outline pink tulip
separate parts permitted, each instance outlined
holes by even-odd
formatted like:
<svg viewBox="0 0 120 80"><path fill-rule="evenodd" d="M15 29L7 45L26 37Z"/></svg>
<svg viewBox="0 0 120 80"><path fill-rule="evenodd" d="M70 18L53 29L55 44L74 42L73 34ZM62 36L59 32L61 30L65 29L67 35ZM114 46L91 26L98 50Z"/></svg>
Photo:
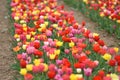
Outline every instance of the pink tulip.
<svg viewBox="0 0 120 80"><path fill-rule="evenodd" d="M70 50L69 49L65 49L64 52L67 54L69 54Z"/></svg>
<svg viewBox="0 0 120 80"><path fill-rule="evenodd" d="M20 60L22 59L22 55L21 54L17 54L17 59Z"/></svg>
<svg viewBox="0 0 120 80"><path fill-rule="evenodd" d="M54 71L56 67L54 64L50 64L48 68L50 71Z"/></svg>
<svg viewBox="0 0 120 80"><path fill-rule="evenodd" d="M63 73L62 69L59 69L57 70L58 74L62 75Z"/></svg>
<svg viewBox="0 0 120 80"><path fill-rule="evenodd" d="M56 64L58 65L62 64L62 60L56 60Z"/></svg>
<svg viewBox="0 0 120 80"><path fill-rule="evenodd" d="M34 53L35 49L33 46L29 46L27 49L27 53L30 54Z"/></svg>
<svg viewBox="0 0 120 80"><path fill-rule="evenodd" d="M72 68L67 68L66 70L66 74L70 75L71 73L72 75Z"/></svg>
<svg viewBox="0 0 120 80"><path fill-rule="evenodd" d="M17 3L11 2L10 6L13 7L17 6L19 4Z"/></svg>
<svg viewBox="0 0 120 80"><path fill-rule="evenodd" d="M92 72L92 69L90 68L84 68L84 73L86 76L90 76Z"/></svg>
<svg viewBox="0 0 120 80"><path fill-rule="evenodd" d="M44 65L41 64L37 67L39 67L39 72L43 72L44 68Z"/></svg>
<svg viewBox="0 0 120 80"><path fill-rule="evenodd" d="M27 58L27 53L22 53L22 58L25 59Z"/></svg>
<svg viewBox="0 0 120 80"><path fill-rule="evenodd" d="M51 36L52 34L53 33L49 30L47 30L46 33L47 36Z"/></svg>
<svg viewBox="0 0 120 80"><path fill-rule="evenodd" d="M109 77L104 77L103 80L113 80Z"/></svg>
<svg viewBox="0 0 120 80"><path fill-rule="evenodd" d="M57 80L61 78L61 75L57 74L55 77L55 80Z"/></svg>
<svg viewBox="0 0 120 80"><path fill-rule="evenodd" d="M34 73L38 73L39 71L39 66L33 66L32 72L33 71Z"/></svg>

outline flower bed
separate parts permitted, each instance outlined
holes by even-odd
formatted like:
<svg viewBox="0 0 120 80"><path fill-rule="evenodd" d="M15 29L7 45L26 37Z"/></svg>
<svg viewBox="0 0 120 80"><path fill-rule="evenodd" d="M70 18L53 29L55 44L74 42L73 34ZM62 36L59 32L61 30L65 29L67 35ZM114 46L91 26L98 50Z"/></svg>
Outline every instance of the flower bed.
<svg viewBox="0 0 120 80"><path fill-rule="evenodd" d="M69 4L75 8L78 8L82 13L90 18L94 21L98 23L102 29L104 29L110 33L112 34L116 34L114 35L118 38L120 38L120 26L119 28L120 24L120 18L119 11L120 13L120 8L119 4L120 4L119 0L105 0L107 1L103 0L98 0L100 1L94 0L72 0L72 2L68 0L63 0L68 4ZM75 6L73 5L77 5L77 7Z"/></svg>
<svg viewBox="0 0 120 80"><path fill-rule="evenodd" d="M85 22L81 22L81 24L78 24L74 18L73 14L63 10L64 6L57 6L57 1L55 0L12 0L10 6L11 4L11 12L12 10L11 16L14 21L14 38L16 42L16 44L14 48L13 49L14 53L16 56L16 62L17 62L13 67L17 69L19 72L21 76L21 80L119 80L120 66L120 55L116 53L118 53L118 48L114 47L111 48L107 47L102 39L100 39L99 34L95 33L93 33L85 27Z"/></svg>

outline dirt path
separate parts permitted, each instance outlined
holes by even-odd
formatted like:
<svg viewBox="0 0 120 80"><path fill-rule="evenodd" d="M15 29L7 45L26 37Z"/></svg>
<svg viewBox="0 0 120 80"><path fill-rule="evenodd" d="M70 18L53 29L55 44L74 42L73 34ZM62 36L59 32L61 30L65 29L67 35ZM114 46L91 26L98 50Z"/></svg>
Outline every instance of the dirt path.
<svg viewBox="0 0 120 80"><path fill-rule="evenodd" d="M78 23L81 23L82 21L86 21L86 27L93 32L95 32L99 34L100 34L101 39L103 39L107 45L108 46L113 47L114 46L119 47L120 50L120 40L115 39L115 37L110 35L105 31L103 30L99 30L96 23L92 22L91 20L87 18L82 14L81 15L80 11L78 11L66 5L62 0L58 0L58 5L64 5L65 6L65 10L68 11L73 11L74 12L74 16Z"/></svg>
<svg viewBox="0 0 120 80"><path fill-rule="evenodd" d="M12 48L11 45L11 36L9 32L9 29L7 29L11 27L9 21L8 14L7 16L8 10L6 7L7 5L7 0L0 0L0 80L13 80L13 75L14 77L15 72L12 72L14 71L10 69L10 64L11 66L14 62L14 58L12 54L12 51L9 49Z"/></svg>

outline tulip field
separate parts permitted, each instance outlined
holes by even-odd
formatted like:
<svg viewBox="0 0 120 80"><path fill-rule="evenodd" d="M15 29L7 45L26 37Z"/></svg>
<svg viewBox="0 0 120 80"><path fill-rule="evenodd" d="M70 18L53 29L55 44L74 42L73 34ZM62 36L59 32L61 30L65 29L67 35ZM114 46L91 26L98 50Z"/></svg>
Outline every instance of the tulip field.
<svg viewBox="0 0 120 80"><path fill-rule="evenodd" d="M65 3L68 4L73 7L76 8L81 12L88 17L93 21L98 23L101 28L105 30L109 33L113 35L114 34L119 40L120 38L120 26L119 28L120 24L120 1L118 0L70 0L72 1L68 0L64 0Z"/></svg>
<svg viewBox="0 0 120 80"><path fill-rule="evenodd" d="M64 10L64 5L57 5L59 4L58 0L9 0L9 2L10 8L9 8L12 26L11 30L13 39L13 44L12 49L13 53L15 56L15 63L10 67L17 71L17 75L20 77L16 77L15 80L120 80L120 59L119 48L115 46L111 47L108 47L105 42L100 36L98 33L92 32L88 29L86 27L86 23L84 20L80 23L77 22L73 14L74 13L69 12L66 10ZM119 40L120 36L120 1L118 0L67 0L63 0L65 3L77 9L82 13L100 25L101 28L104 29L110 33L115 35Z"/></svg>

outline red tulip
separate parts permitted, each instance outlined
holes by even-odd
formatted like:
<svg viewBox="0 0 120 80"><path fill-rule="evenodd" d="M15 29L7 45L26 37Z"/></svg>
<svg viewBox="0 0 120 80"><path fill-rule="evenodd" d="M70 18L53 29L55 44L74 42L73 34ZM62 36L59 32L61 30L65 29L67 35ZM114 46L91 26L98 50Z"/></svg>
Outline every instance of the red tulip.
<svg viewBox="0 0 120 80"><path fill-rule="evenodd" d="M84 63L80 63L78 62L74 64L74 67L77 68L81 68L81 69L85 68L85 64Z"/></svg>
<svg viewBox="0 0 120 80"><path fill-rule="evenodd" d="M43 54L43 52L39 50L36 49L34 53L34 55L35 55L39 57L41 57Z"/></svg>
<svg viewBox="0 0 120 80"><path fill-rule="evenodd" d="M69 67L71 66L71 63L68 61L69 60L64 58L62 61L64 66Z"/></svg>
<svg viewBox="0 0 120 80"><path fill-rule="evenodd" d="M70 42L71 40L72 39L65 37L67 36L62 36L62 40L65 42Z"/></svg>
<svg viewBox="0 0 120 80"><path fill-rule="evenodd" d="M80 68L80 63L78 62L74 64L75 69L76 68Z"/></svg>
<svg viewBox="0 0 120 80"><path fill-rule="evenodd" d="M93 80L101 80L103 79L99 76L95 76L94 75Z"/></svg>
<svg viewBox="0 0 120 80"><path fill-rule="evenodd" d="M115 66L116 65L116 61L114 60L110 60L108 64L111 66Z"/></svg>
<svg viewBox="0 0 120 80"><path fill-rule="evenodd" d="M16 29L15 32L17 34L22 34L23 30L21 29Z"/></svg>
<svg viewBox="0 0 120 80"><path fill-rule="evenodd" d="M94 61L89 61L88 64L89 67L93 69L94 68L96 67L96 63L92 62Z"/></svg>
<svg viewBox="0 0 120 80"><path fill-rule="evenodd" d="M33 75L29 73L28 72L25 76L24 74L24 80L33 80Z"/></svg>
<svg viewBox="0 0 120 80"><path fill-rule="evenodd" d="M78 46L82 48L82 49L86 48L87 45L83 43L78 43Z"/></svg>
<svg viewBox="0 0 120 80"><path fill-rule="evenodd" d="M100 39L99 36L95 36L93 37L95 41L98 41Z"/></svg>
<svg viewBox="0 0 120 80"><path fill-rule="evenodd" d="M117 72L119 72L120 74L120 66L117 66Z"/></svg>
<svg viewBox="0 0 120 80"><path fill-rule="evenodd" d="M105 76L105 72L102 70L101 69L98 73L99 76L104 77Z"/></svg>
<svg viewBox="0 0 120 80"><path fill-rule="evenodd" d="M99 52L100 48L100 45L99 44L95 44L93 45L93 49L95 52Z"/></svg>
<svg viewBox="0 0 120 80"><path fill-rule="evenodd" d="M101 48L98 53L102 55L104 55L106 52L106 50Z"/></svg>
<svg viewBox="0 0 120 80"><path fill-rule="evenodd" d="M25 60L20 60L20 64L21 68L26 68L27 63L26 62Z"/></svg>
<svg viewBox="0 0 120 80"><path fill-rule="evenodd" d="M114 59L118 62L119 60L120 62L120 55L116 55Z"/></svg>
<svg viewBox="0 0 120 80"><path fill-rule="evenodd" d="M90 30L87 30L84 32L84 36L87 38L89 38Z"/></svg>
<svg viewBox="0 0 120 80"><path fill-rule="evenodd" d="M85 26L86 24L86 22L84 21L82 21L82 26Z"/></svg>
<svg viewBox="0 0 120 80"><path fill-rule="evenodd" d="M35 48L38 49L40 46L40 42L38 41L36 41L33 43Z"/></svg>
<svg viewBox="0 0 120 80"><path fill-rule="evenodd" d="M48 73L47 74L50 79L53 79L55 77L56 73L55 71L48 71Z"/></svg>
<svg viewBox="0 0 120 80"><path fill-rule="evenodd" d="M80 62L82 62L88 59L87 56L80 56L79 61Z"/></svg>
<svg viewBox="0 0 120 80"><path fill-rule="evenodd" d="M73 27L74 29L78 29L78 25L76 24L74 24Z"/></svg>
<svg viewBox="0 0 120 80"><path fill-rule="evenodd" d="M98 40L99 45L104 46L104 44L105 44L103 40Z"/></svg>

